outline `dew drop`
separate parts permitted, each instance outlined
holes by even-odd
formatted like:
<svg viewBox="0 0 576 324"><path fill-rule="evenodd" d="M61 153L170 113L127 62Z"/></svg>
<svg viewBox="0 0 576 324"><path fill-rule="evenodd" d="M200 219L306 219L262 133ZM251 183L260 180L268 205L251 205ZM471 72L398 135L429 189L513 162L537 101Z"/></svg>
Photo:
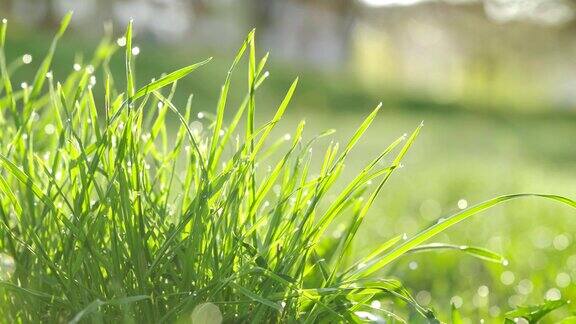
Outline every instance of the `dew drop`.
<svg viewBox="0 0 576 324"><path fill-rule="evenodd" d="M556 288L551 288L546 292L545 297L548 300L554 301L555 300L560 300L562 297L560 290Z"/></svg>
<svg viewBox="0 0 576 324"><path fill-rule="evenodd" d="M51 135L55 133L55 126L53 124L49 123L50 124L46 124L44 128L44 132L48 135Z"/></svg>
<svg viewBox="0 0 576 324"><path fill-rule="evenodd" d="M140 48L137 46L136 46L132 48L132 54L136 56L140 54Z"/></svg>
<svg viewBox="0 0 576 324"><path fill-rule="evenodd" d="M463 199L460 199L457 203L459 209L463 209L462 210L467 208L468 207L468 203L467 200Z"/></svg>
<svg viewBox="0 0 576 324"><path fill-rule="evenodd" d="M116 42L118 46L122 47L126 46L126 39L125 37L122 37L118 38Z"/></svg>
<svg viewBox="0 0 576 324"><path fill-rule="evenodd" d="M453 304L455 308L460 308L463 304L463 299L459 296L456 295L451 298L451 304Z"/></svg>
<svg viewBox="0 0 576 324"><path fill-rule="evenodd" d="M82 68L80 64L76 63L73 65L73 69L76 71L80 71Z"/></svg>
<svg viewBox="0 0 576 324"><path fill-rule="evenodd" d="M30 64L32 61L32 56L29 54L25 54L22 56L22 60L24 64Z"/></svg>

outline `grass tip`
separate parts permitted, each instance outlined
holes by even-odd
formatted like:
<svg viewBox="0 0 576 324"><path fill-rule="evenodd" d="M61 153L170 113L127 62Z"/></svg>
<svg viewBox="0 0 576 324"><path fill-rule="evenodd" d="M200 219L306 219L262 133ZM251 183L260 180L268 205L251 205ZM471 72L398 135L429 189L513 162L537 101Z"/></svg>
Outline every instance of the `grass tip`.
<svg viewBox="0 0 576 324"><path fill-rule="evenodd" d="M421 121L420 125L418 126L423 127L424 125L424 121Z"/></svg>

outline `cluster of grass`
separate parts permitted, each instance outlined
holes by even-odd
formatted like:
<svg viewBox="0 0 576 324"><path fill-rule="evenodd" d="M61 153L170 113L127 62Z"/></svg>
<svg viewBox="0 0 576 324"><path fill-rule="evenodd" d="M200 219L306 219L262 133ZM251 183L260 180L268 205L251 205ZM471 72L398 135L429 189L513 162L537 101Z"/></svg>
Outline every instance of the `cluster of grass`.
<svg viewBox="0 0 576 324"><path fill-rule="evenodd" d="M239 322L327 321L353 322L386 318L403 323L408 318L438 322L433 311L420 305L399 280L381 277L381 270L405 254L438 249L454 249L488 261L506 263L502 256L482 248L425 242L459 222L497 204L528 194L501 196L446 217L413 236L396 235L359 259L350 258L351 244L371 205L406 155L422 127L418 126L409 136L402 135L369 162L339 193L332 190L353 150L378 113L379 107L369 114L344 146L332 142L324 153L320 170L311 170L312 146L332 135L330 130L305 141L303 121L292 134L276 139L270 137L289 104L299 80L293 81L271 120L259 126L255 123L256 93L268 75L265 71L267 55L257 60L253 31L239 49L221 89L215 116L199 112L200 121L193 121L193 96L181 110L173 102L177 81L208 62L200 62L164 75L138 88L135 84L131 22L123 39L126 66L125 89L118 88L107 63L121 47L109 37L104 39L87 65L76 65L74 71L58 83L50 68L56 47L72 16L67 14L32 83L15 90L10 78L19 64L7 64L4 52L7 24L4 20L0 32L0 67L2 75L0 133L0 246L2 262L0 268L0 315L9 322L114 321L171 322L181 320L200 322L206 319ZM248 61L246 97L234 108L230 122L225 126L225 110L231 110L228 96L232 74L243 59ZM349 220L338 242L323 240L327 228L346 214ZM558 195L536 195L576 207L576 202ZM167 127L166 118L172 113L181 123L173 132ZM392 300L407 312L382 306L380 300ZM104 98L95 98L94 87L103 87ZM542 312L562 304L558 302L535 309ZM523 316L522 309L512 315Z"/></svg>

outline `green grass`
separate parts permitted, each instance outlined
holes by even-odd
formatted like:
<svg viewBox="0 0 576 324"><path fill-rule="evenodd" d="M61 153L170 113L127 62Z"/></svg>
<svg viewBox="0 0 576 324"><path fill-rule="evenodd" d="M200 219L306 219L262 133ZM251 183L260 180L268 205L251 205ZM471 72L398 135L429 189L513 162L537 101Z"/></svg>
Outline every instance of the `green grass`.
<svg viewBox="0 0 576 324"><path fill-rule="evenodd" d="M526 196L538 196L576 207L576 202L560 196L524 194L501 196L449 215L409 237L390 228L389 237L370 250L355 254L353 243L369 211L391 176L397 171L423 126L419 124L409 136L402 135L371 158L355 148L376 118L379 106L363 120L343 145L330 141L332 130L305 136L303 121L288 135L277 135L274 129L279 125L297 87L298 78L289 85L284 97L277 100L277 111L268 122L256 123L258 94L268 75L265 71L267 56L256 58L254 34L250 33L238 52L221 87L215 114L197 112L192 95L183 107L174 102L178 81L201 68L208 60L173 71L139 87L131 51L131 23L126 30L126 48L118 47L111 38L105 38L90 61L59 81L50 71L56 44L66 28L69 15L31 83L18 87L10 81L20 64L6 62L4 55L6 23L1 26L0 63L3 84L0 101L2 112L0 194L2 272L0 313L8 322L69 321L110 322L117 321L170 322L221 316L227 321L262 322L298 321L303 322L354 322L373 316L399 321L436 321L436 312L421 305L405 286L386 271L396 262L419 251L455 250L500 265L507 259L487 249L450 244L428 244L429 240L460 222L499 203ZM249 72L244 74L245 94L235 101L228 98L232 76L245 61ZM116 52L124 52L126 74L121 82L112 74L109 62ZM364 163L355 175L343 170L353 156ZM340 240L328 239L326 233L342 222ZM394 301L393 307L379 306L374 301ZM166 121L171 114L179 123L175 125ZM338 178L346 178L346 184L338 185Z"/></svg>

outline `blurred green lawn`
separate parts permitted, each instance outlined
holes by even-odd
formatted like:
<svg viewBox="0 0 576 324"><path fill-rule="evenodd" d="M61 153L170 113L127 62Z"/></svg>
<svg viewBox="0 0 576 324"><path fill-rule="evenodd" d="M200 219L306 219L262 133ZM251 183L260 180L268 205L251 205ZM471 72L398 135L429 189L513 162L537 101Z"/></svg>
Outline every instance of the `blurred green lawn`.
<svg viewBox="0 0 576 324"><path fill-rule="evenodd" d="M558 193L573 198L576 191L576 114L547 111L536 113L507 112L506 107L488 112L479 105L471 106L432 102L383 90L381 94L363 89L346 73L321 73L307 66L292 67L276 61L271 52L271 77L262 88L257 102L258 118L263 121L270 117L293 77L300 75L301 82L295 98L285 118L278 127L277 136L294 129L300 119L306 119L308 137L332 127L336 129L335 140L345 141L369 110L382 100L384 109L350 159L343 179L350 178L360 167L397 137L411 130L424 120L425 126L416 144L405 161L405 166L394 175L367 218L356 243L358 255L367 253L371 247L395 234L404 233L413 234L441 216L456 211L458 200L464 199L473 204L500 194L522 192ZM414 292L420 302L433 307L446 317L451 301L463 304L463 313L471 319L489 319L511 309L513 305L538 303L558 293L567 298L576 298L576 213L568 208L536 199L502 205L459 226L434 241L483 246L504 254L511 261L507 267L486 263L456 252L436 252L410 255L389 268L389 274L401 278ZM176 102L182 103L190 92L195 94L194 111L214 111L217 96L231 57L216 57L213 63L181 81ZM139 45L143 52L137 57L138 78L144 80L212 55L198 48L174 48L144 42ZM32 33L17 29L9 33L7 49L9 61L30 52L36 65L48 47L50 37L41 33ZM58 81L58 71L70 70L82 53L85 61L89 59L94 42L69 35L58 49L53 73ZM240 76L231 89L242 89L232 94L232 102L236 102L247 86ZM550 323L576 309L573 304L545 318ZM117 81L122 83L123 57L118 55L111 67L119 73ZM17 77L24 81L31 81L33 68L25 67ZM333 228L333 239L338 239L338 227ZM236 73L244 77L245 71L241 70Z"/></svg>

